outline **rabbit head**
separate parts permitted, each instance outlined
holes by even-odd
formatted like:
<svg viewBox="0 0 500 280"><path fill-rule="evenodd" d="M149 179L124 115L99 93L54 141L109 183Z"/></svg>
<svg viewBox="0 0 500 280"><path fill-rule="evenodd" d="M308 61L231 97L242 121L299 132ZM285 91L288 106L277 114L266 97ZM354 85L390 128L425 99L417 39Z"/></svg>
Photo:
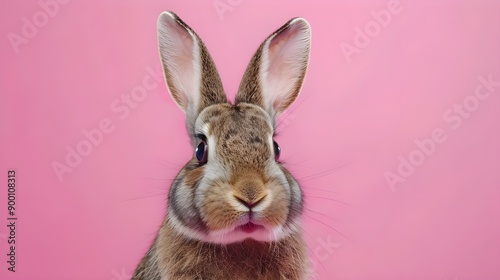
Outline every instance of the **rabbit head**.
<svg viewBox="0 0 500 280"><path fill-rule="evenodd" d="M280 149L277 143L273 140L276 117L291 105L299 94L308 64L311 32L308 22L300 17L292 19L268 37L260 46L249 63L238 90L234 104L229 103L214 63L203 42L191 28L172 12L164 12L158 17L158 30L159 50L167 86L174 101L186 113L186 125L193 147L193 157L183 168L174 180L169 193L167 222L179 234L192 239L218 244L235 243L250 238L258 241L271 242L280 240L300 230L300 216L302 209L302 195L298 183L279 161Z"/></svg>

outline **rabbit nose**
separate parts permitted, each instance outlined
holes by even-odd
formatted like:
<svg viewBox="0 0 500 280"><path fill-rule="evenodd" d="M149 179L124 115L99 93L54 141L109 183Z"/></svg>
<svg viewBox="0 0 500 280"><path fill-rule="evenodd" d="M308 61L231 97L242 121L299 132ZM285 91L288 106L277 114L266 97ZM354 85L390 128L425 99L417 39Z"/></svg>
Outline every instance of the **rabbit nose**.
<svg viewBox="0 0 500 280"><path fill-rule="evenodd" d="M241 196L237 194L233 194L237 201L239 202L250 209L251 209L263 201L266 196L266 194L262 194L262 195L258 197L253 199L248 197Z"/></svg>
<svg viewBox="0 0 500 280"><path fill-rule="evenodd" d="M233 184L233 195L238 202L250 209L260 203L266 196L268 192L264 183L264 182L255 176L248 175L241 178Z"/></svg>

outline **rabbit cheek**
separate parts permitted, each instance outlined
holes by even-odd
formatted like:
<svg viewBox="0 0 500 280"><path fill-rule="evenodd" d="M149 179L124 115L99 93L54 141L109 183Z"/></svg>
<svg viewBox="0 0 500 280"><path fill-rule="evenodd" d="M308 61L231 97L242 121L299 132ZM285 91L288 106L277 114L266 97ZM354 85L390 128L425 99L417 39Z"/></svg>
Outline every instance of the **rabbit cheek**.
<svg viewBox="0 0 500 280"><path fill-rule="evenodd" d="M297 182L287 170L282 167L281 168L286 177L288 183L290 187L290 200L291 202L289 207L289 211L290 211L287 219L287 223L292 224L295 219L299 217L302 212L303 205L303 201L302 194L300 187Z"/></svg>
<svg viewBox="0 0 500 280"><path fill-rule="evenodd" d="M204 172L204 168L202 167L200 168L198 168L186 173L185 182L186 186L187 186L194 189L202 177Z"/></svg>
<svg viewBox="0 0 500 280"><path fill-rule="evenodd" d="M267 208L265 208L261 214L265 222L271 226L276 227L284 225L287 219L288 211L290 204L288 193L282 185L278 184L270 184L268 187L270 192L272 193L273 200Z"/></svg>
<svg viewBox="0 0 500 280"><path fill-rule="evenodd" d="M200 214L195 205L194 196L197 184L203 175L203 169L188 170L184 170L174 182L170 191L169 200L169 208L172 212L172 215L176 216L177 220L182 223L182 225L195 230L204 231L205 227L202 221Z"/></svg>
<svg viewBox="0 0 500 280"><path fill-rule="evenodd" d="M201 208L202 216L205 223L208 229L213 231L218 230L224 229L231 225L238 219L240 215L231 205L227 199L228 193L230 193L230 186L221 182L217 184L209 187L204 194L203 202Z"/></svg>

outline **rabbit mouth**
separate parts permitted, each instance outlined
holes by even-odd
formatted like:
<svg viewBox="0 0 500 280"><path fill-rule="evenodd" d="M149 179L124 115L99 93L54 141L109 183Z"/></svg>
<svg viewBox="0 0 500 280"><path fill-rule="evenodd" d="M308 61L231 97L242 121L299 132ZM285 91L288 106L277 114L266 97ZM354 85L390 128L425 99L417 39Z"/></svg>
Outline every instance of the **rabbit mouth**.
<svg viewBox="0 0 500 280"><path fill-rule="evenodd" d="M255 224L251 222L249 222L245 224L237 227L236 230L240 230L246 233L252 233L258 230L259 229L265 229L264 226Z"/></svg>
<svg viewBox="0 0 500 280"><path fill-rule="evenodd" d="M219 244L228 244L241 242L247 239L251 239L262 242L274 242L288 235L288 230L281 225L273 226L262 223L258 220L254 220L246 219L231 227L219 230L211 231L209 230L202 235L195 238L205 242Z"/></svg>

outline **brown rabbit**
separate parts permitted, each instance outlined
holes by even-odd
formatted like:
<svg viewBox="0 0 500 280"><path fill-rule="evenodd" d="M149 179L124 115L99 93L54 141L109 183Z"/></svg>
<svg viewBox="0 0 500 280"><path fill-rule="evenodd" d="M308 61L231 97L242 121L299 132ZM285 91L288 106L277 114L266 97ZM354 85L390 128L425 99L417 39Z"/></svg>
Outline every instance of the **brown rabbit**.
<svg viewBox="0 0 500 280"><path fill-rule="evenodd" d="M187 129L195 151L192 158L177 175L171 186L168 199L168 213L151 247L138 266L132 279L304 279L308 277L309 261L301 230L302 194L298 183L279 161L280 149L277 143L273 140L276 117L291 105L299 94L308 64L311 32L308 22L300 17L292 19L268 37L257 50L245 72L233 105L228 102L219 75L203 42L191 28L172 12L163 12L158 19L158 33L159 49L167 86L173 99L186 114Z"/></svg>

